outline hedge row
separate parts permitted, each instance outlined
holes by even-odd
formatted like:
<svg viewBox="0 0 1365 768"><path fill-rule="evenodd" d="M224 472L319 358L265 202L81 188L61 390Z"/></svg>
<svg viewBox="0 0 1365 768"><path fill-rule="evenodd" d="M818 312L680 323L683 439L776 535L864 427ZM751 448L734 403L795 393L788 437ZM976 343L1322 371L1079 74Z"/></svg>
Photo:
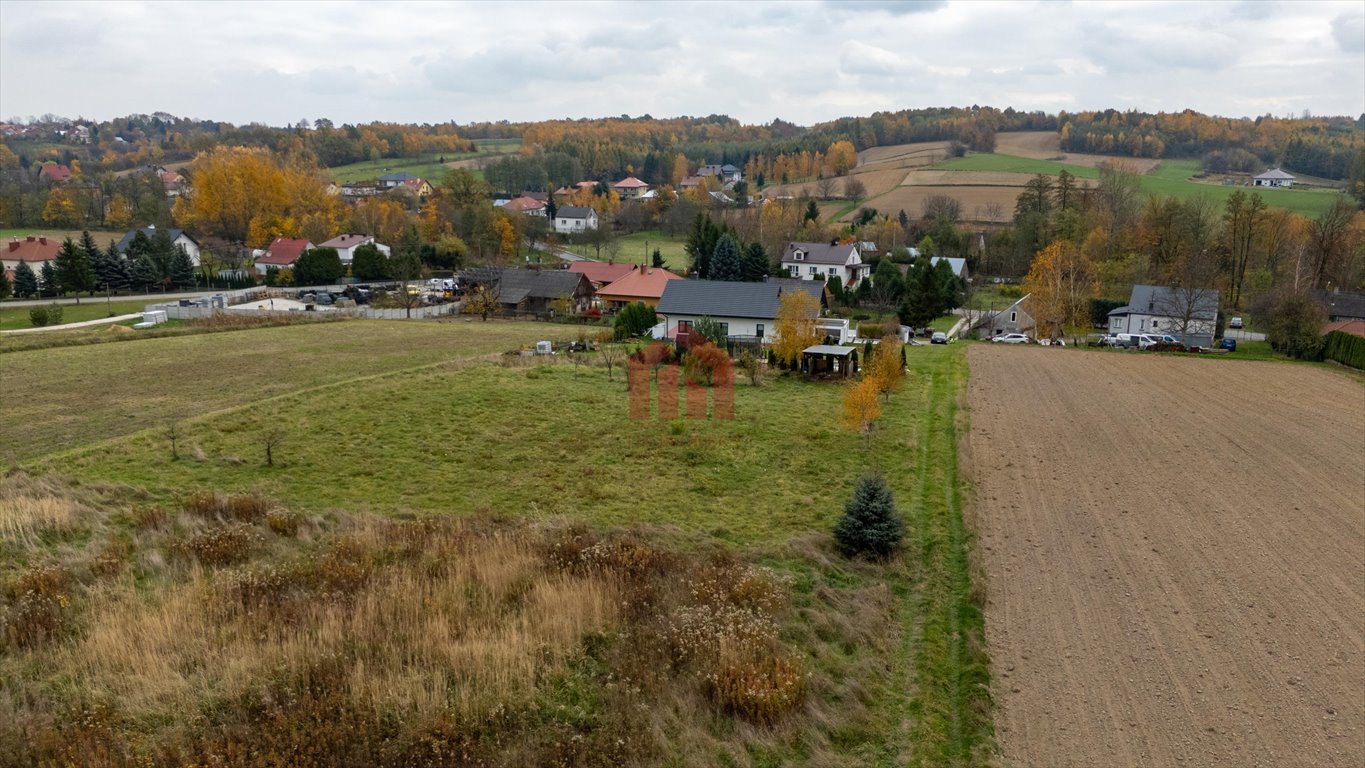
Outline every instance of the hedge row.
<svg viewBox="0 0 1365 768"><path fill-rule="evenodd" d="M1340 331L1331 331L1327 336L1323 355L1325 359L1332 360L1356 369L1365 370L1365 338Z"/></svg>

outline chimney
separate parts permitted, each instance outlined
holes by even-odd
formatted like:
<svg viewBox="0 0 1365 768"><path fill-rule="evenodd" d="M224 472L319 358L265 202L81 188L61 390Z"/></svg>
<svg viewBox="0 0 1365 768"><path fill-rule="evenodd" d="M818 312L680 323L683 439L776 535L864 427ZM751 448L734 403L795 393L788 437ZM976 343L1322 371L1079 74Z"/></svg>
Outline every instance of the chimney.
<svg viewBox="0 0 1365 768"><path fill-rule="evenodd" d="M26 237L26 241L29 242L36 242L36 240L35 236L30 235Z"/></svg>
<svg viewBox="0 0 1365 768"><path fill-rule="evenodd" d="M20 242L17 240L11 240L8 245L9 245L8 250L11 252L18 250L20 246Z"/></svg>
<svg viewBox="0 0 1365 768"><path fill-rule="evenodd" d="M38 239L39 244L44 245L48 244L47 243L47 238L44 236L40 236Z"/></svg>

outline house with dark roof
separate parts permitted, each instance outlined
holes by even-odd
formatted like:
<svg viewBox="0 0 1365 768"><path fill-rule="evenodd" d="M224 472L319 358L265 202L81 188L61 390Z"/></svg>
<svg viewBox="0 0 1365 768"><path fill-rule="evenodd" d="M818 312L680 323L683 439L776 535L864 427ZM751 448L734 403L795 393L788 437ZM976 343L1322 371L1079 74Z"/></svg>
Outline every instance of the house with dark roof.
<svg viewBox="0 0 1365 768"><path fill-rule="evenodd" d="M1253 178L1253 186L1262 187L1282 187L1287 188L1292 187L1296 177L1278 168L1274 168L1266 171L1258 175Z"/></svg>
<svg viewBox="0 0 1365 768"><path fill-rule="evenodd" d="M413 174L403 171L383 175L378 179L380 187L386 189L390 189L405 185L406 181L407 182L421 179Z"/></svg>
<svg viewBox="0 0 1365 768"><path fill-rule="evenodd" d="M561 269L540 270L505 268L500 271L496 284L498 300L505 311L544 314L551 312L555 301L566 298L572 300L576 312L587 308L594 292L593 286L584 274Z"/></svg>
<svg viewBox="0 0 1365 768"><path fill-rule="evenodd" d="M1011 333L1032 333L1035 328L1035 322L1027 304L1031 294L1027 294L1001 310L982 313L973 325L979 338L984 339Z"/></svg>
<svg viewBox="0 0 1365 768"><path fill-rule="evenodd" d="M581 233L598 228L598 217L594 209L584 206L560 206L556 212L554 223L554 228L557 233L566 234Z"/></svg>
<svg viewBox="0 0 1365 768"><path fill-rule="evenodd" d="M855 287L858 281L870 276L871 266L863 263L857 244L791 242L783 255L780 265L791 277L806 280L824 282L831 276L839 276L844 287Z"/></svg>
<svg viewBox="0 0 1365 768"><path fill-rule="evenodd" d="M193 265L197 267L200 265L200 244L191 236L180 229L172 228L164 230L172 240L172 244L185 250ZM147 239L153 238L158 231L154 224L141 229L127 232L115 245L117 252L126 256L129 248L137 232L141 231Z"/></svg>
<svg viewBox="0 0 1365 768"><path fill-rule="evenodd" d="M343 265L348 265L353 262L355 250L362 245L373 244L385 256L391 256L391 248L387 245L378 243L375 237L367 234L353 233L344 233L322 243L317 247L322 248L335 248Z"/></svg>
<svg viewBox="0 0 1365 768"><path fill-rule="evenodd" d="M764 342L772 337L782 296L793 291L803 291L816 298L823 295L824 284L807 281L761 282L736 282L693 280L672 280L667 282L655 310L664 317L657 333L661 338L684 339L694 324L705 316L721 324L722 331L727 337L738 340L756 339Z"/></svg>
<svg viewBox="0 0 1365 768"><path fill-rule="evenodd" d="M306 251L315 247L310 241L301 239L277 238L267 247L264 253L256 258L254 264L258 274L265 275L270 267L281 269L292 268L296 260Z"/></svg>
<svg viewBox="0 0 1365 768"><path fill-rule="evenodd" d="M1365 294L1335 290L1333 291L1315 291L1313 295L1326 310L1328 321L1365 320Z"/></svg>
<svg viewBox="0 0 1365 768"><path fill-rule="evenodd" d="M1108 332L1112 334L1124 333L1135 334L1150 333L1175 336L1188 346L1211 347L1214 339L1219 305L1219 292L1212 288L1194 288L1135 285L1131 292L1129 304L1112 310L1108 316Z"/></svg>

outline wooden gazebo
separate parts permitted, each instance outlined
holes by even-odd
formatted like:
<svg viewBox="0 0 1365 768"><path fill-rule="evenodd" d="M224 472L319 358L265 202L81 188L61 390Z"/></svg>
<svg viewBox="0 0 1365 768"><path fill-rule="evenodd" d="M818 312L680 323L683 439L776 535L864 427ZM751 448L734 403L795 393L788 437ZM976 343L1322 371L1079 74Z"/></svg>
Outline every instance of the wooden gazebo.
<svg viewBox="0 0 1365 768"><path fill-rule="evenodd" d="M858 372L858 347L820 344L806 348L802 354L802 370L810 375L821 375L845 377Z"/></svg>

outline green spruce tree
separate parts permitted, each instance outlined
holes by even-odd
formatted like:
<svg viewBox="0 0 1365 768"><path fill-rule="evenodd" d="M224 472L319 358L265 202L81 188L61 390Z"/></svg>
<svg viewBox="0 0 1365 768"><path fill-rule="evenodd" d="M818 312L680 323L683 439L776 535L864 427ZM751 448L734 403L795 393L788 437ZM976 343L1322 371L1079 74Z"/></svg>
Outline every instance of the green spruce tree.
<svg viewBox="0 0 1365 768"><path fill-rule="evenodd" d="M90 291L94 289L95 275L92 266L83 248L77 246L71 238L66 238L57 254L55 268L58 293Z"/></svg>
<svg viewBox="0 0 1365 768"><path fill-rule="evenodd" d="M720 281L741 281L744 276L738 244L732 235L726 233L718 239L709 266L709 279Z"/></svg>
<svg viewBox="0 0 1365 768"><path fill-rule="evenodd" d="M769 273L770 266L766 253L761 243L756 241L749 244L744 250L742 258L743 281L762 281Z"/></svg>
<svg viewBox="0 0 1365 768"><path fill-rule="evenodd" d="M52 297L56 296L59 290L59 283L56 271L53 265L53 261L49 260L44 262L40 270L40 292L43 297Z"/></svg>
<svg viewBox="0 0 1365 768"><path fill-rule="evenodd" d="M834 534L839 550L846 556L868 555L876 557L886 557L898 547L904 535L904 523L896 509L893 494L882 475L870 472L859 479L852 498L845 506L844 513L835 525Z"/></svg>
<svg viewBox="0 0 1365 768"><path fill-rule="evenodd" d="M194 287L196 282L193 262L183 246L176 246L169 267L170 282L177 287Z"/></svg>
<svg viewBox="0 0 1365 768"><path fill-rule="evenodd" d="M38 277L27 263L21 260L15 270L14 292L17 297L22 299L34 297L39 291Z"/></svg>

